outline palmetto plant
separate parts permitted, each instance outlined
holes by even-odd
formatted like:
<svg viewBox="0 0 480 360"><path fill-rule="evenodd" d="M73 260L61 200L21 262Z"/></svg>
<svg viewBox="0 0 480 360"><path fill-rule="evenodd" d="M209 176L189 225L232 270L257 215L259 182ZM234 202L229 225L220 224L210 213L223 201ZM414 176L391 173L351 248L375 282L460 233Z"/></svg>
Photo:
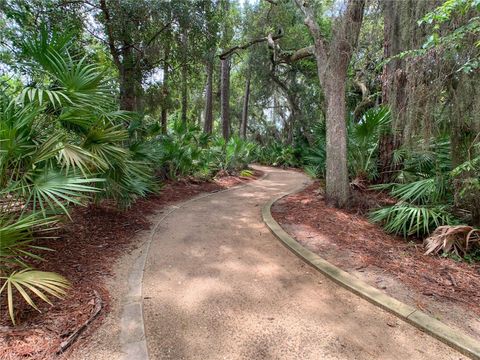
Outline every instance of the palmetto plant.
<svg viewBox="0 0 480 360"><path fill-rule="evenodd" d="M0 217L0 295L6 294L9 314L12 321L15 325L14 306L14 301L15 293L20 294L27 303L36 309L38 309L32 297L33 295L46 302L51 303L49 295L59 298L65 295L65 290L69 287L69 283L66 279L59 275L54 273L35 270L30 268L27 261L31 259L37 260L41 259L36 253L40 250L49 250L34 245L33 230L45 231L45 227L51 225L53 220L39 217L33 214L19 219L13 215L3 214Z"/></svg>
<svg viewBox="0 0 480 360"><path fill-rule="evenodd" d="M0 88L0 201L2 214L0 218L0 295L6 295L10 316L14 322L14 306L15 294L19 294L28 304L36 308L33 296L50 303L49 295L61 297L68 286L68 281L59 275L35 270L30 268L28 259L39 259L37 252L45 249L34 246L34 233L52 225L52 215L61 213L68 214L68 206L72 204L83 205L92 198L110 197L120 204L126 204L154 189L151 169L129 146L129 135L124 126L130 115L115 108L113 84L98 65L90 63L84 58L77 58L70 55L68 38L50 37L43 30L38 39L23 43L24 58L29 60L24 67L35 82L16 95Z"/></svg>
<svg viewBox="0 0 480 360"><path fill-rule="evenodd" d="M257 147L257 152L256 157L259 162L263 164L277 166L283 166L292 167L300 165L299 161L296 155L296 149L291 145L287 145L277 141L272 141L266 145Z"/></svg>
<svg viewBox="0 0 480 360"><path fill-rule="evenodd" d="M233 135L226 143L223 139L217 139L216 145L221 149L217 153L217 159L220 169L232 172L237 172L245 169L252 159L255 148L255 144Z"/></svg>
<svg viewBox="0 0 480 360"><path fill-rule="evenodd" d="M168 177L173 179L194 174L203 168L207 174L209 171L208 166L213 165L206 163L206 159L213 160L206 151L208 141L198 127L180 122L176 122L173 126L170 133L166 135L162 135L151 143L151 151L155 153L157 166L163 168L166 172Z"/></svg>
<svg viewBox="0 0 480 360"><path fill-rule="evenodd" d="M349 171L352 178L358 178L372 180L377 176L377 167L378 145L380 136L388 127L391 120L390 111L387 107L370 108L357 123L351 116L348 123L348 159Z"/></svg>
<svg viewBox="0 0 480 360"><path fill-rule="evenodd" d="M378 144L380 135L388 128L391 118L389 109L385 107L379 107L367 110L359 122L352 117L347 118L348 126L348 164L349 174L352 179L369 180L373 180L377 175ZM303 159L304 166L307 173L315 177L323 177L325 174L326 152L326 143L325 124L319 123L314 127L313 131L314 143L306 149Z"/></svg>
<svg viewBox="0 0 480 360"><path fill-rule="evenodd" d="M374 211L369 215L372 221L383 224L385 229L389 232L406 236L414 235L419 236L427 235L439 226L459 223L452 214L453 196L450 173L451 167L449 157L450 144L446 139L433 139L426 145L422 139L417 143L415 150L403 148L397 151L397 157L402 161L404 165L397 175L395 183L376 185L371 188L382 190L389 190L391 195L398 200L397 204Z"/></svg>

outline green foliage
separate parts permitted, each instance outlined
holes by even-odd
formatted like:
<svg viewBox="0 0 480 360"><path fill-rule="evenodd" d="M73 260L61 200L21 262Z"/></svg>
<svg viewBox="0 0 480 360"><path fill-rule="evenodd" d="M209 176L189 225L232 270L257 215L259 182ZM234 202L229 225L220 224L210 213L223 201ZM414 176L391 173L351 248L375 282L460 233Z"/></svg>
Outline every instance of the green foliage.
<svg viewBox="0 0 480 360"><path fill-rule="evenodd" d="M155 155L156 161L155 160L156 167L163 170L168 178L174 179L181 177L189 176L197 173L201 173L210 178L215 169L209 160L213 160L211 154L206 150L207 146L210 142L210 137L202 134L198 127L177 121L173 126L170 133L166 135L161 135L149 142L148 146Z"/></svg>
<svg viewBox="0 0 480 360"><path fill-rule="evenodd" d="M60 298L65 295L65 289L69 287L68 281L60 275L48 272L38 271L31 269L27 263L28 259L42 260L35 252L47 249L34 245L33 231L37 231L44 232L46 226L51 226L54 220L39 217L34 214L16 219L15 215L1 214L0 219L0 294L6 293L8 311L13 324L15 324L14 307L14 301L15 293L18 293L29 305L38 310L37 306L32 299L32 295L36 296L40 299L51 304L50 300L47 295L51 295L55 297Z"/></svg>
<svg viewBox="0 0 480 360"><path fill-rule="evenodd" d="M297 155L297 150L291 145L285 145L279 142L272 142L264 146L258 146L256 154L256 158L259 163L268 165L286 167L295 167L301 165Z"/></svg>
<svg viewBox="0 0 480 360"><path fill-rule="evenodd" d="M449 224L456 224L454 217L449 212L447 206L435 206L417 205L410 203L400 202L393 206L387 207L374 211L370 214L370 218L373 222L382 223L386 231L390 233L399 234L405 237L414 235L419 236L427 235L432 231L439 226Z"/></svg>
<svg viewBox="0 0 480 360"><path fill-rule="evenodd" d="M38 39L23 42L24 58L29 59L26 68L38 81L17 94L5 88L0 88L0 203L4 214L0 218L0 278L2 282L0 293L6 293L10 316L14 322L14 294L19 294L30 306L37 308L30 295L34 294L43 301L50 302L47 294L57 297L63 296L68 283L61 275L33 270L28 263L29 259L40 260L35 251L45 250L34 245L33 231L51 225L50 215L60 213L68 214L68 205L83 205L94 197L98 199L107 197L115 200L118 204L127 205L137 197L144 196L155 188L151 168L145 161L138 160L139 155L128 147L129 135L123 124L131 115L116 110L116 106L112 99L114 92L110 79L106 78L98 65L87 62L85 57L77 59L70 55L68 39L52 37L42 30Z"/></svg>
<svg viewBox="0 0 480 360"><path fill-rule="evenodd" d="M240 176L243 177L252 177L254 174L252 170L245 169L240 172Z"/></svg>
<svg viewBox="0 0 480 360"><path fill-rule="evenodd" d="M476 39L473 44L477 51L464 62L460 64L459 71L463 71L466 73L472 73L480 67L480 41L478 37L480 33L480 1L476 0L448 0L432 11L426 14L423 18L418 21L419 25L427 24L433 26L432 32L424 43L421 49L409 52L405 52L404 55L409 55L414 54L415 56L424 55L430 50L434 48L440 48L451 53L457 53L460 48L471 46L471 39ZM443 31L443 25L450 22L456 24L456 18L467 17L467 21L455 26L453 30L447 32Z"/></svg>
<svg viewBox="0 0 480 360"><path fill-rule="evenodd" d="M377 165L379 139L381 134L386 132L389 128L391 119L389 109L385 107L373 108L366 111L358 123L352 118L349 119L348 134L348 158L349 172L351 177L364 179L373 180L377 177L378 166Z"/></svg>
<svg viewBox="0 0 480 360"><path fill-rule="evenodd" d="M378 145L380 136L383 132L387 131L390 125L390 111L384 107L368 109L359 121L355 121L352 116L348 120L348 164L350 177L364 179L370 181L374 180L377 176ZM319 124L313 130L313 137L315 140L311 146L307 146L301 150L302 156L302 163L309 176L321 178L325 176L326 152L326 137L324 124Z"/></svg>
<svg viewBox="0 0 480 360"><path fill-rule="evenodd" d="M255 148L255 144L244 140L239 137L236 136L232 137L225 143L223 139L217 141L217 147L219 144L222 148L220 157L217 157L219 163L219 167L223 170L230 172L236 172L245 169L252 159Z"/></svg>
<svg viewBox="0 0 480 360"><path fill-rule="evenodd" d="M451 171L450 175L453 180L453 186L456 188L455 205L460 206L466 210L471 214L470 222L478 226L480 221L480 199L478 195L480 192L480 145L475 138L468 150L468 157L464 162L457 166Z"/></svg>
<svg viewBox="0 0 480 360"><path fill-rule="evenodd" d="M169 178L174 179L181 177L193 176L205 179L211 178L220 170L232 173L237 173L246 168L252 159L255 147L253 143L234 136L227 141L222 138L203 133L201 129L196 126L177 121L170 130L167 135L161 135L149 142L148 146L154 155L156 166Z"/></svg>
<svg viewBox="0 0 480 360"><path fill-rule="evenodd" d="M396 160L403 164L396 177L397 182L377 185L371 188L379 190L389 190L390 194L398 200L397 204L374 211L369 215L372 221L383 224L386 231L391 233L400 234L406 237L411 235L422 236L428 235L439 226L448 225L454 225L461 222L453 215L454 206L453 181L451 175L450 142L443 138L433 139L427 144L421 139L415 145L416 151L405 147L397 150Z"/></svg>

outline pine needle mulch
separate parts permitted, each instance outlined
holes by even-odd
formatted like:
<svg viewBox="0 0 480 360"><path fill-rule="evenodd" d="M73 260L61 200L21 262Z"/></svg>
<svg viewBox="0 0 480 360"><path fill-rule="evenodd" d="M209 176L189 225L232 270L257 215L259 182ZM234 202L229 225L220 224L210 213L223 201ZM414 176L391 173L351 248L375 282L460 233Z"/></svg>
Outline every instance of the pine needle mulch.
<svg viewBox="0 0 480 360"><path fill-rule="evenodd" d="M317 181L303 191L289 196L276 203L272 210L273 217L293 236L302 244L346 271L352 272L391 295L438 317L442 320L460 328L480 340L480 263L458 262L450 258L424 255L425 250L420 240L408 240L387 234L380 227L369 222L366 217L367 209L383 204L388 204L391 200L381 193L369 191L355 191L349 210L340 210L328 205L323 198L320 185Z"/></svg>

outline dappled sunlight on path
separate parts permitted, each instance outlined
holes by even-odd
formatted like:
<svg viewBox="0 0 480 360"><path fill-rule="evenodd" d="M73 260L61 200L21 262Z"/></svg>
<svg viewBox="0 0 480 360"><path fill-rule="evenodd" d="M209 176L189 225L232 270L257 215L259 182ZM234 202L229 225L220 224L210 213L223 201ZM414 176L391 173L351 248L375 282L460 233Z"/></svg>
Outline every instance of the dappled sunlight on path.
<svg viewBox="0 0 480 360"><path fill-rule="evenodd" d="M191 202L166 218L154 235L144 274L144 315L148 348L151 359L460 359L461 355L396 318L334 284L299 260L278 242L262 222L260 213L262 205L276 194L291 191L308 180L302 173L262 168L268 174L266 178L252 183L247 186L220 193Z"/></svg>

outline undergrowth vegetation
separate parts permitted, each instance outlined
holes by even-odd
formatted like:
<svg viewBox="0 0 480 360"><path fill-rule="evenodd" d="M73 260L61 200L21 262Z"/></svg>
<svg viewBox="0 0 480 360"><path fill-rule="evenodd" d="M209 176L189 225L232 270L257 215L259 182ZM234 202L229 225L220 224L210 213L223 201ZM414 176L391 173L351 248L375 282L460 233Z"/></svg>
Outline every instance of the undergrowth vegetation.
<svg viewBox="0 0 480 360"><path fill-rule="evenodd" d="M453 168L451 157L452 147L449 136L444 134L426 140L422 137L417 138L393 151L393 167L390 182L379 183L379 143L382 136L389 131L391 118L387 107L368 109L360 120L348 119L348 168L352 189L359 191L372 190L386 192L397 202L393 205L372 210L369 216L372 222L381 224L387 232L405 237L427 238L426 243L431 243L430 235L441 240L435 251L449 253L454 251L456 255L466 256L478 250L477 232L472 232L476 239L466 237L469 234L454 229L462 229L461 224L479 224L479 206L477 193L480 189L480 149L476 138L466 145L470 156L468 160ZM275 166L287 166L302 167L309 176L316 178L325 178L326 151L325 128L320 124L312 129L313 144L296 147L274 143L261 147L257 155L259 162ZM433 230L447 226L452 232L443 232L441 238ZM463 234L462 245L455 246L449 245L452 241L460 245L459 234Z"/></svg>

